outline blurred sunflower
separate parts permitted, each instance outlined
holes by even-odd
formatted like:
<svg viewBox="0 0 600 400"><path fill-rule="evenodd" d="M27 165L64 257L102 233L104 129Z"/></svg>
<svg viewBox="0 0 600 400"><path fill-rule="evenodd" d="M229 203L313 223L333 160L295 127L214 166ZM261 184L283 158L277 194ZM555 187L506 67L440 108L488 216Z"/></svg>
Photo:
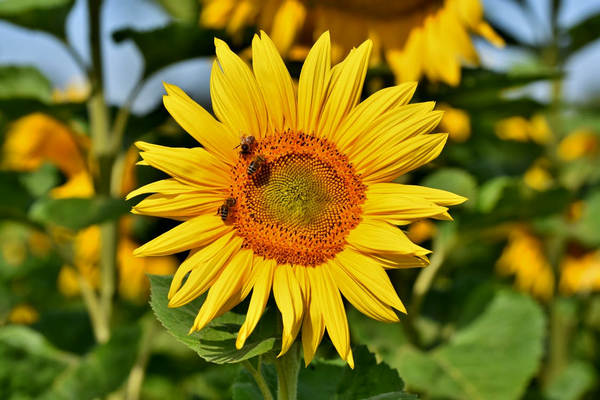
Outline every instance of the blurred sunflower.
<svg viewBox="0 0 600 400"><path fill-rule="evenodd" d="M520 290L531 294L539 299L547 301L551 299L554 293L554 274L551 266L545 255L541 241L524 227L517 227L511 230L508 240L508 242L496 264L496 268L499 274L504 275L513 275L516 277L515 286Z"/></svg>
<svg viewBox="0 0 600 400"><path fill-rule="evenodd" d="M310 363L326 329L341 358L353 365L348 326L341 293L362 313L381 321L399 321L394 309L406 312L384 269L424 266L429 251L412 243L398 227L423 218L450 219L446 206L462 203L465 198L444 191L389 182L439 156L448 134L429 134L441 120L442 112L433 111L433 103L408 104L417 84L409 83L381 90L359 104L372 44L369 40L350 52L345 60L331 69L329 33L322 35L309 53L301 71L297 96L290 76L272 40L263 32L252 40L253 70L222 41L215 39L217 57L210 76L212 103L218 121L175 86L166 84L165 106L178 123L204 147L170 148L138 141L144 165L149 165L173 176L133 191L127 198L154 192L135 206L132 212L184 221L179 225L134 251L138 256L158 256L191 250L173 278L168 296L170 308L182 306L209 290L190 332L201 330L214 318L231 309L252 292L246 319L239 332L236 345L240 349L259 321L272 290L283 321L281 356L289 349L301 327L305 362ZM240 133L247 147L235 149L240 143ZM221 205L227 212L214 215Z"/></svg>
<svg viewBox="0 0 600 400"><path fill-rule="evenodd" d="M587 293L600 290L600 251L594 251L577 256L573 255L567 255L561 264L561 277L559 287L562 293L568 294L581 293Z"/></svg>
<svg viewBox="0 0 600 400"><path fill-rule="evenodd" d="M53 164L64 174L66 181L63 185L53 188L49 195L54 198L90 197L94 195L93 176L85 154L89 151L90 141L88 137L77 133L58 120L42 113L34 113L21 118L13 123L7 134L2 151L2 168L21 171L34 171L46 162ZM98 265L100 249L100 230L98 226L91 226L76 232L69 232L63 229L56 229L51 233L55 241L73 246L73 265L65 265L60 270L57 284L61 293L69 298L80 293L80 277L92 288L98 288L100 284ZM176 260L171 257L143 260L133 256L132 251L137 245L130 237L130 217L123 217L120 222L120 240L118 246L119 290L122 297L134 301L145 301L149 292L149 283L145 273L168 274L175 272ZM121 192L125 193L133 189L136 185L133 167L137 158L137 151L132 148L126 156ZM38 237L31 250L37 251L40 244L43 248L44 241ZM74 101L80 98L69 95L64 101Z"/></svg>
<svg viewBox="0 0 600 400"><path fill-rule="evenodd" d="M456 86L460 81L460 67L463 62L478 65L478 56L470 37L471 32L481 36L497 46L503 46L503 41L483 19L483 8L480 0L409 0L399 1L377 0L317 0L313 1L291 0L202 0L204 5L200 23L208 27L227 30L232 35L239 35L246 26L255 24L269 33L280 52L292 58L303 58L308 47L301 45L311 41L316 34L329 29L335 39L332 45L332 59L336 62L357 43L367 38L372 39L375 47L375 63L383 55L393 71L398 82L417 80L423 76L433 81L441 81Z"/></svg>

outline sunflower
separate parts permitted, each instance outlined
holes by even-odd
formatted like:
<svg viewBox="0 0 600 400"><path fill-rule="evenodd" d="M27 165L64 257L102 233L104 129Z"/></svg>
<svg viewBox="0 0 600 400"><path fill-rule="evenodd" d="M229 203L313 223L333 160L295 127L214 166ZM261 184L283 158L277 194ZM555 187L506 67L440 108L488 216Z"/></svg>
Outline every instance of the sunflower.
<svg viewBox="0 0 600 400"><path fill-rule="evenodd" d="M392 183L394 179L436 158L446 142L447 134L429 134L442 118L432 102L407 105L417 85L408 83L382 90L359 103L372 44L369 40L350 52L345 60L331 69L329 33L324 33L311 49L301 71L297 95L290 76L272 40L262 31L252 42L253 70L221 40L215 40L217 58L213 65L211 77L212 105L218 121L177 87L166 84L165 106L178 123L204 147L173 148L140 142L142 163L168 173L171 178L153 182L130 193L128 198L153 192L134 207L132 212L184 221L179 225L135 250L137 256L159 256L190 250L188 255L175 274L168 295L170 308L181 306L209 291L189 332L201 330L214 318L233 308L252 292L246 318L238 333L236 345L240 349L259 321L272 290L283 324L281 356L289 349L301 328L306 365L310 362L326 330L340 357L353 366L348 325L342 295L367 316L386 322L399 321L395 311L406 312L384 270L426 265L429 251L411 242L398 226L427 217L450 219L446 206L458 204L466 199L451 193L430 188ZM246 146L240 148L240 134Z"/></svg>
<svg viewBox="0 0 600 400"><path fill-rule="evenodd" d="M399 82L416 80L423 76L433 81L441 81L456 86L460 81L460 67L463 62L473 65L478 65L478 56L469 34L477 34L497 46L503 46L503 41L483 19L483 8L480 0L406 0L400 1L378 0L316 0L312 1L290 0L203 0L204 6L200 22L205 26L227 30L230 34L240 36L243 27L255 24L269 32L279 50L287 56L294 58L306 53L293 44L302 44L303 39L328 29L336 39L333 44L333 57L336 62L356 43L367 38L372 39L376 48L374 61L378 62L380 54L384 56Z"/></svg>

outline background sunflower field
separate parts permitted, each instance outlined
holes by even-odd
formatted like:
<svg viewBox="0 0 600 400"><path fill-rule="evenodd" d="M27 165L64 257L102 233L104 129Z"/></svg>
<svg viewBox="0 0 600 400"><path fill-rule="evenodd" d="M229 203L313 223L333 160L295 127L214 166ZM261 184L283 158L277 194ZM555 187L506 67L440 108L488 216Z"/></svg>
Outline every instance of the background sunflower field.
<svg viewBox="0 0 600 400"><path fill-rule="evenodd" d="M334 62L369 37L375 44L362 96L407 80L420 81L413 101L436 101L436 108L445 112L438 132L449 132L449 141L439 159L397 181L447 190L470 199L453 210L454 221L419 221L404 228L410 239L434 251L426 268L392 270L390 276L408 311L397 325L371 321L349 306L348 315L356 366L353 371L336 358L333 346L326 337L314 363L300 371L299 399L392 399L571 400L600 398L600 78L600 0L397 0L0 0L0 399L261 399L262 395L252 377L252 367L264 373L268 385L275 386L275 371L271 364L241 368L253 356L274 354L282 344L266 327L250 336L250 351L236 351L233 342L248 301L209 324L199 340L186 334L201 299L173 312L165 307L169 280L182 258L171 256L135 258L132 250L176 224L129 213L132 205L124 196L139 186L164 177L160 172L134 165L139 159L136 140L188 148L195 144L168 115L161 102L164 81L179 85L210 111L209 80L215 37L225 40L242 58L251 59L249 48L254 33L265 29L283 56L294 80L310 47L322 31L330 30Z"/></svg>

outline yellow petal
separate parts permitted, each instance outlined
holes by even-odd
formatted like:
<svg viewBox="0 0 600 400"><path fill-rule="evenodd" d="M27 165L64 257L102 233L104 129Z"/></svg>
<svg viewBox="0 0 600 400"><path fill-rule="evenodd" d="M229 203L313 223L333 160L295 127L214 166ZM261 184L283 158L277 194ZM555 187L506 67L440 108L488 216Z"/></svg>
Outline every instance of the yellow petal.
<svg viewBox="0 0 600 400"><path fill-rule="evenodd" d="M232 227L224 224L220 217L213 215L202 215L184 222L172 229L141 246L134 251L134 255L139 256L152 256L174 254L182 251L205 246L226 233L232 230Z"/></svg>
<svg viewBox="0 0 600 400"><path fill-rule="evenodd" d="M369 218L365 218L356 228L351 231L347 237L347 242L356 249L367 254L413 255L420 257L431 252L411 242L401 230L395 226L386 222Z"/></svg>
<svg viewBox="0 0 600 400"><path fill-rule="evenodd" d="M390 307L378 299L374 294L367 290L361 283L356 281L347 273L334 262L330 262L329 269L332 276L344 297L349 300L351 304L361 312L369 317L382 322L395 322L399 321L398 317Z"/></svg>
<svg viewBox="0 0 600 400"><path fill-rule="evenodd" d="M194 101L177 86L164 83L168 95L163 97L163 102L166 108L176 121L185 130L208 150L212 154L229 165L235 161L236 153L233 149L239 142L239 136L233 131L216 120L203 108Z"/></svg>
<svg viewBox="0 0 600 400"><path fill-rule="evenodd" d="M282 316L283 327L282 340L282 347L278 357L286 353L289 348L293 343L300 327L303 313L303 305L302 296L298 282L291 265L287 264L277 266L274 273L273 288L274 298Z"/></svg>
<svg viewBox="0 0 600 400"><path fill-rule="evenodd" d="M236 236L234 232L230 232L202 249L191 251L186 259L177 270L172 281L168 295L169 301L169 307L178 307L186 304L202 294L210 287L220 271L230 257L241 248L243 241L240 237ZM188 277L182 287L182 282L187 275Z"/></svg>
<svg viewBox="0 0 600 400"><path fill-rule="evenodd" d="M153 182L134 190L127 194L126 200L130 200L132 198L142 194L155 193L160 193L170 195L184 193L188 192L197 188L184 183L172 178L169 178Z"/></svg>
<svg viewBox="0 0 600 400"><path fill-rule="evenodd" d="M210 321L223 312L222 309L225 304L232 305L228 301L241 291L245 279L252 265L253 252L248 249L243 249L233 256L226 265L217 279L210 289L206 298L195 320L191 331L198 331L205 327ZM236 297L236 303L242 300Z"/></svg>
<svg viewBox="0 0 600 400"><path fill-rule="evenodd" d="M394 308L406 314L406 310L393 287L385 270L372 258L351 249L346 249L336 255L335 261L339 267L346 273L356 282L362 285L367 290L385 304Z"/></svg>
<svg viewBox="0 0 600 400"><path fill-rule="evenodd" d="M175 148L163 146L142 142L135 142L136 146L143 151L140 154L143 159L149 165L166 173L172 176L181 182L189 184L201 188L213 188L221 189L228 188L229 184L226 174L215 173L215 171L223 171L229 168L203 148Z"/></svg>
<svg viewBox="0 0 600 400"><path fill-rule="evenodd" d="M376 118L391 110L408 103L412 97L417 86L417 82L410 82L383 89L376 92L352 110L343 122L339 129L339 134L336 135L338 148L343 151L346 147L358 139L357 136L366 131Z"/></svg>
<svg viewBox="0 0 600 400"><path fill-rule="evenodd" d="M397 197L405 197L412 198L417 197L434 203L443 206L452 206L460 204L468 199L464 197L447 191L422 186L391 183L376 183L368 185L368 193L375 195L387 195Z"/></svg>
<svg viewBox="0 0 600 400"><path fill-rule="evenodd" d="M346 59L337 68L338 73L334 73L329 83L328 96L321 115L316 133L319 136L328 139L336 139L335 135L342 121L359 102L372 46L372 42L368 39L356 49L350 52Z"/></svg>
<svg viewBox="0 0 600 400"><path fill-rule="evenodd" d="M441 152L447 140L448 134L430 134L415 137L407 140L392 153L386 149L385 154L390 156L387 158L380 156L377 160L373 160L371 164L365 167L361 170L357 169L358 172L363 174L363 182L369 184L373 183L391 181L398 177L419 167L435 159Z"/></svg>
<svg viewBox="0 0 600 400"><path fill-rule="evenodd" d="M266 136L268 128L267 111L264 100L255 78L247 64L231 51L225 42L215 39L216 52L218 61L214 61L211 76L210 89L214 112L221 121L230 127L239 135L252 135L258 137Z"/></svg>
<svg viewBox="0 0 600 400"><path fill-rule="evenodd" d="M297 103L292 80L282 59L270 38L265 33L261 31L261 38L255 35L252 42L253 64L253 69L259 86L264 98L268 100L268 112L272 125L276 131L282 132L288 129L296 130L296 103Z"/></svg>
<svg viewBox="0 0 600 400"><path fill-rule="evenodd" d="M246 318L238 333L236 344L236 349L241 349L249 335L252 333L264 311L267 302L271 291L273 279L273 274L276 264L275 260L270 260L262 259L253 266L257 269L257 274Z"/></svg>
<svg viewBox="0 0 600 400"><path fill-rule="evenodd" d="M367 190L367 197L363 207L364 214L374 218L379 218L395 225L403 225L408 221L425 218L430 218L446 219L447 209L446 207L439 206L432 202L415 196L397 196L393 194L381 194Z"/></svg>
<svg viewBox="0 0 600 400"><path fill-rule="evenodd" d="M325 330L325 326L322 313L317 302L311 300L305 310L302 326L302 339L304 358L306 367L311 362L322 339ZM309 288L310 286L310 278L309 280Z"/></svg>
<svg viewBox="0 0 600 400"><path fill-rule="evenodd" d="M324 103L331 72L331 49L329 32L325 32L319 38L310 51L305 61L300 74L298 89L298 129L307 134L313 134L316 129L323 103Z"/></svg>
<svg viewBox="0 0 600 400"><path fill-rule="evenodd" d="M324 263L323 265L308 269L311 286L312 301L318 302L326 328L333 344L342 359L347 360L350 349L350 339L348 325L344 305L339 290Z"/></svg>
<svg viewBox="0 0 600 400"><path fill-rule="evenodd" d="M207 193L195 193L191 192L172 195L154 194L145 198L132 209L131 213L167 218L183 220L188 219L203 214L209 213L216 214L217 210L224 200L226 196Z"/></svg>
<svg viewBox="0 0 600 400"><path fill-rule="evenodd" d="M376 118L367 118L368 122L365 125L357 124L352 130L351 136L355 137L355 142L347 150L347 154L355 164L366 159L371 159L380 151L382 147L388 146L392 143L396 144L409 137L416 136L414 130L402 131L403 126L409 128L414 127L414 122L421 120L429 114L435 106L435 102L426 102L424 103L415 103L397 107L384 113ZM389 133L393 129L393 135Z"/></svg>

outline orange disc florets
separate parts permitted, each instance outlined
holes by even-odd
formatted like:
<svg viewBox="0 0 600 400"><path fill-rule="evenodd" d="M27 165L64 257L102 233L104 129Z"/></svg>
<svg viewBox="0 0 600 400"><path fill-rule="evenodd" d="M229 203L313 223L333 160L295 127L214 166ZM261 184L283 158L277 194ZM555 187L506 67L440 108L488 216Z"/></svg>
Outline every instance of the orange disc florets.
<svg viewBox="0 0 600 400"><path fill-rule="evenodd" d="M231 220L238 232L244 239L244 246L252 249L255 253L282 263L315 265L333 257L345 246L345 236L359 223L365 196L365 188L346 156L340 153L335 146L326 140L303 134L289 131L255 141L249 154L240 154L239 159L232 169L231 197L236 198L236 204L232 211Z"/></svg>

